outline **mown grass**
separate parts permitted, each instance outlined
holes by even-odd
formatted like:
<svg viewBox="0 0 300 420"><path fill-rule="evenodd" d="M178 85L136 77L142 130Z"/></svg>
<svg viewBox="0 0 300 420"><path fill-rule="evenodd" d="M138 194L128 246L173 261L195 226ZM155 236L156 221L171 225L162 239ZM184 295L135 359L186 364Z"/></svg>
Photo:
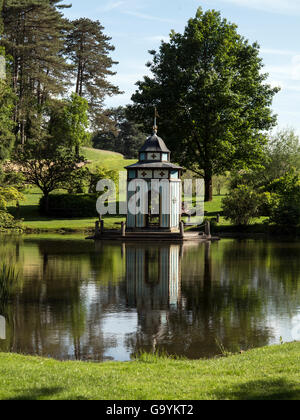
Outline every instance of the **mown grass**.
<svg viewBox="0 0 300 420"><path fill-rule="evenodd" d="M88 165L89 167L94 168L97 166L101 166L111 170L123 171L125 167L136 162L136 160L125 159L123 155L118 153L90 148L82 148L82 152L85 158L90 162Z"/></svg>
<svg viewBox="0 0 300 420"><path fill-rule="evenodd" d="M9 211L16 217L24 220L24 228L29 231L54 232L62 231L73 232L91 231L95 225L96 218L57 219L46 217L39 214L38 204L42 194L40 190L35 187L31 187L24 196L24 200L20 204L19 212L15 206L10 207ZM113 152L100 150L89 148L83 148L82 153L89 162L88 166L94 168L97 166L101 166L119 171L124 170L124 167L135 162L135 160L126 160L123 155ZM205 204L206 217L213 219L220 213L220 221L217 228L214 231L215 233L235 231L240 231L240 227L233 227L229 221L224 219L222 215L222 202L224 195L214 196L213 201ZM105 227L109 229L114 229L119 228L119 224L126 219L125 217L105 217ZM265 232L266 228L263 223L266 218L260 218L253 221L253 226L248 227L248 230L257 232Z"/></svg>
<svg viewBox="0 0 300 420"><path fill-rule="evenodd" d="M80 362L59 362L54 360L11 354L0 354L0 400L7 400L106 400L218 400L279 400L298 400L300 396L300 343L292 343L279 346L262 348L226 358L193 361L185 360L175 360L165 357L147 356L135 361L125 363L111 362L101 364Z"/></svg>

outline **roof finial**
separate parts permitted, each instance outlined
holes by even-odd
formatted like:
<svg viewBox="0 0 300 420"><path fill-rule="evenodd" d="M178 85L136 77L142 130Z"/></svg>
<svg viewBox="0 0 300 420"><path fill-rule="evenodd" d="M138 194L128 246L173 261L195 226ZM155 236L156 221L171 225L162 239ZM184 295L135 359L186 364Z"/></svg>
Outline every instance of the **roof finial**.
<svg viewBox="0 0 300 420"><path fill-rule="evenodd" d="M155 134L157 134L158 130L157 122L157 118L159 118L158 111L157 113L157 108L155 107L154 123L154 125L153 129Z"/></svg>

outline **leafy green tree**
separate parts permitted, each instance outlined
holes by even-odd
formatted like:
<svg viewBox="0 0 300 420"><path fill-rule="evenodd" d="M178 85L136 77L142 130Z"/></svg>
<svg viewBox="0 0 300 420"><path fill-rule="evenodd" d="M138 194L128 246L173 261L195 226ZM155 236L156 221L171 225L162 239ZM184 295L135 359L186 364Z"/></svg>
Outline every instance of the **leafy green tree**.
<svg viewBox="0 0 300 420"><path fill-rule="evenodd" d="M266 191L272 192L274 188L273 182L290 174L296 173L300 173L300 140L293 129L284 129L279 131L269 138L268 142L264 149L264 158L262 164L256 168L242 171L232 171L230 178L230 188L233 189L240 185L246 185Z"/></svg>
<svg viewBox="0 0 300 420"><path fill-rule="evenodd" d="M86 131L89 125L88 116L88 110L89 108L87 100L74 93L73 93L69 99L65 101L52 101L49 112L51 116L49 124L49 132L55 143L63 145L71 150L75 149L75 153L79 156L80 148L82 146L89 140L89 133Z"/></svg>
<svg viewBox="0 0 300 420"><path fill-rule="evenodd" d="M0 161L8 158L13 146L14 142L14 123L12 118L15 104L15 97L12 92L12 91L7 82L6 79L2 79L0 74ZM0 66L5 64L5 60L4 51L1 52L1 47L0 50ZM1 74L1 68L0 71Z"/></svg>
<svg viewBox="0 0 300 420"><path fill-rule="evenodd" d="M127 118L127 109L124 107L120 107L116 108L107 109L106 113L112 122L112 126L108 126L106 130L101 130L93 137L92 141L95 148L117 152L122 154L129 159L134 159L138 157L138 152L145 140L146 136L141 129L142 127L134 122Z"/></svg>
<svg viewBox="0 0 300 420"><path fill-rule="evenodd" d="M25 147L21 148L17 151L15 161L19 166L21 171L24 175L27 182L40 188L45 198L46 212L48 209L48 198L50 193L55 190L62 187L67 180L80 165L83 162L84 158L73 153L69 150L52 142L45 138L43 141L28 143Z"/></svg>
<svg viewBox="0 0 300 420"><path fill-rule="evenodd" d="M157 107L160 116L159 131L174 154L175 159L187 169L191 169L205 180L205 201L212 200L212 178L234 168L245 168L257 164L261 159L264 146L267 140L264 133L276 124L276 117L272 114L271 107L273 97L279 90L266 83L267 75L262 72L263 63L259 55L259 44L251 44L237 33L237 26L221 18L220 13L213 10L204 13L200 7L194 19L190 19L183 34L172 32L169 42L162 42L159 51L149 51L154 58L148 65L152 73L152 77L147 77L137 83L138 89L132 98L134 104L129 111L136 122L144 123L148 132L152 126L153 107Z"/></svg>
<svg viewBox="0 0 300 420"><path fill-rule="evenodd" d="M119 175L117 171L111 170L108 169L100 166L98 166L92 171L90 171L89 182L89 193L96 193L96 189L98 182L104 179L109 179L115 182L116 188L117 190L118 188Z"/></svg>
<svg viewBox="0 0 300 420"><path fill-rule="evenodd" d="M300 176L294 171L286 174L282 177L274 181L269 185L269 189L276 199L274 199L271 207L270 222L274 223L278 225L296 226L300 224Z"/></svg>
<svg viewBox="0 0 300 420"><path fill-rule="evenodd" d="M106 118L105 113L103 113L103 104L105 97L120 93L119 89L106 79L115 74L110 68L117 63L113 61L109 54L115 49L110 43L111 38L107 36L103 33L104 28L99 21L95 21L85 18L81 18L71 22L71 28L68 32L66 54L73 66L73 76L76 77L76 88L75 92L80 96L84 97L89 101L91 118L96 125L101 126Z"/></svg>

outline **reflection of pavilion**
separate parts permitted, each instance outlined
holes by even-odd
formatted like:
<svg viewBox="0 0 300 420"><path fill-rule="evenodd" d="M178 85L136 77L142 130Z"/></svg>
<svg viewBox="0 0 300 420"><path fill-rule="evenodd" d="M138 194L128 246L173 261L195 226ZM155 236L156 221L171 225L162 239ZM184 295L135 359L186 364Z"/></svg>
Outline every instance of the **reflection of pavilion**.
<svg viewBox="0 0 300 420"><path fill-rule="evenodd" d="M126 244L126 269L127 291L127 297L129 306L144 306L153 309L159 309L178 306L181 296L181 245L173 245L167 244L163 245L151 244L140 245Z"/></svg>

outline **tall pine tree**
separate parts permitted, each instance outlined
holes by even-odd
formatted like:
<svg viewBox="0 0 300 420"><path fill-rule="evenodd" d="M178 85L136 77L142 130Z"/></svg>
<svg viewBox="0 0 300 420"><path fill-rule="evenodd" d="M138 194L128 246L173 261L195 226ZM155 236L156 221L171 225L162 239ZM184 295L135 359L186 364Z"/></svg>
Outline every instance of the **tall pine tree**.
<svg viewBox="0 0 300 420"><path fill-rule="evenodd" d="M4 2L2 13L4 32L1 42L10 58L10 64L12 71L12 85L14 93L19 97L14 117L16 125L16 136L20 143L24 144L26 139L34 136L33 132L38 129L37 125L43 112L43 108L48 99L53 95L63 94L66 87L66 74L68 66L63 55L65 35L68 25L60 10L64 6L60 4L62 0L8 0Z"/></svg>
<svg viewBox="0 0 300 420"><path fill-rule="evenodd" d="M110 43L111 39L103 33L104 28L99 21L93 21L86 18L82 18L72 22L72 27L67 38L67 56L73 65L73 74L76 79L76 87L75 91L78 95L87 99L89 103L91 119L95 125L100 126L106 123L105 113L103 113L103 103L106 96L110 96L121 93L118 88L108 81L108 77L115 74L111 69L117 63L113 61L109 54L115 49Z"/></svg>

